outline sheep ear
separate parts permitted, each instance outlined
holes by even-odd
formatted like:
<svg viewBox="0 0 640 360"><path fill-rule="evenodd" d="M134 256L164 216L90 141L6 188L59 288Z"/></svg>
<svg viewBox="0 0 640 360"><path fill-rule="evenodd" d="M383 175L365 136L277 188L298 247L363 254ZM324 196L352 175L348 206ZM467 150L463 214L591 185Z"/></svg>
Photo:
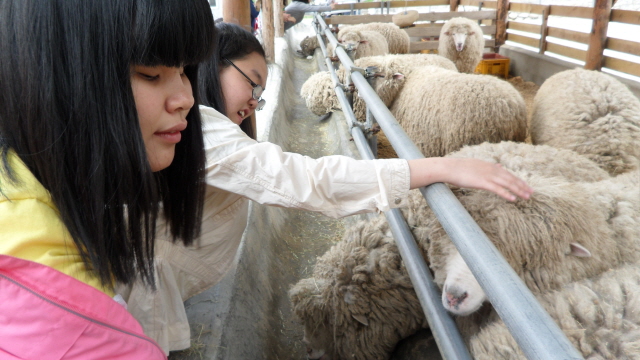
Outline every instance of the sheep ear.
<svg viewBox="0 0 640 360"><path fill-rule="evenodd" d="M358 42L362 44L367 44L368 42L368 40L362 40Z"/></svg>
<svg viewBox="0 0 640 360"><path fill-rule="evenodd" d="M404 75L400 73L397 73L393 74L393 79L396 80L400 80L404 78Z"/></svg>
<svg viewBox="0 0 640 360"><path fill-rule="evenodd" d="M466 35L470 35L468 36L473 35L476 33L473 31L471 32L470 32Z"/></svg>
<svg viewBox="0 0 640 360"><path fill-rule="evenodd" d="M578 243L571 243L570 246L570 255L576 256L579 257L590 257L592 256L589 250L583 246Z"/></svg>
<svg viewBox="0 0 640 360"><path fill-rule="evenodd" d="M369 327L368 320L365 315L360 314L356 315L352 314L352 317L357 321L362 324Z"/></svg>
<svg viewBox="0 0 640 360"><path fill-rule="evenodd" d="M443 34L448 36L452 34L448 31Z"/></svg>

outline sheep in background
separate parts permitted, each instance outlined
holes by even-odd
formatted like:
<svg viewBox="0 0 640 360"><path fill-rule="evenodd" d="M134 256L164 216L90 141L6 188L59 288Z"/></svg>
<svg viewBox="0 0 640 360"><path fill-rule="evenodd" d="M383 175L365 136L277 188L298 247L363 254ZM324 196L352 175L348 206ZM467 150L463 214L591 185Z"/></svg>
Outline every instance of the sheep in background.
<svg viewBox="0 0 640 360"><path fill-rule="evenodd" d="M612 77L601 72L581 69L561 71L547 79L542 85L535 96L530 130L533 143L571 149L583 154L593 160L613 175L631 171L640 167L640 102L625 85Z"/></svg>
<svg viewBox="0 0 640 360"><path fill-rule="evenodd" d="M363 30L352 30L347 32L343 35L341 43L347 51L350 50L354 51L353 59L357 59L370 56L383 55L388 54L389 50L387 40L378 32ZM333 44L329 44L327 48L328 55L332 60L337 61L337 56L334 50Z"/></svg>
<svg viewBox="0 0 640 360"><path fill-rule="evenodd" d="M452 60L456 65L459 72L464 73L473 73L479 63L482 59L482 55L485 44L482 28L478 25L476 21L461 17L457 17L451 19L445 23L441 30L439 39L438 50L438 54Z"/></svg>
<svg viewBox="0 0 640 360"><path fill-rule="evenodd" d="M389 23L383 23L377 22L373 23L341 26L336 37L339 42L344 41L344 35L350 31L358 31L362 30L369 31L374 31L379 33L384 36L388 43L389 53L394 54L405 54L409 52L410 41L410 37L404 30L400 29L397 25Z"/></svg>
<svg viewBox="0 0 640 360"><path fill-rule="evenodd" d="M304 56L313 56L316 48L320 47L317 37L318 36L306 36L300 43L300 48L299 52Z"/></svg>
<svg viewBox="0 0 640 360"><path fill-rule="evenodd" d="M516 141L525 141L527 129L526 105L520 93L509 83L493 76L457 73L430 65L413 71L405 80L392 105L390 110L409 137L426 157L443 156L464 146L478 144L485 142Z"/></svg>
<svg viewBox="0 0 640 360"><path fill-rule="evenodd" d="M368 67L377 67L375 78L372 87L384 104L388 107L392 104L403 86L406 79L410 75L413 70L429 66L433 66L452 71L457 72L454 64L449 60L441 56L430 54L402 54L400 55L388 55L367 57L354 61L355 66L365 69ZM359 97L357 89L354 86L353 106L354 114L357 119L363 123L366 119L366 105L363 99ZM338 78L344 83L347 73L342 66L337 72Z"/></svg>
<svg viewBox="0 0 640 360"><path fill-rule="evenodd" d="M398 341L427 326L423 312L393 239L389 237L389 227L382 215L370 222L363 221L348 229L342 239L317 260L312 277L301 280L289 290L294 313L303 323L309 359L349 359L364 360L387 359Z"/></svg>
<svg viewBox="0 0 640 360"><path fill-rule="evenodd" d="M404 81L405 73L409 74L412 69L430 65L438 66L456 72L455 66L451 61L438 55L424 54L403 54L401 55L389 55L366 57L354 61L355 66L363 68L374 66L378 68L374 85L374 89L386 106L390 106L400 89ZM340 109L340 105L333 90L329 72L320 72L326 75L313 74L302 86L301 95L310 111L319 116L323 115L336 109ZM356 93L354 97L353 111L358 120L364 122L365 118L366 104ZM338 78L344 83L347 73L342 68L337 71ZM333 91L323 91L329 88Z"/></svg>
<svg viewBox="0 0 640 360"><path fill-rule="evenodd" d="M337 109L341 109L339 101L336 96L332 78L330 73L327 71L316 73L309 77L302 86L300 91L300 95L305 101L307 108L316 115L320 116L331 112Z"/></svg>

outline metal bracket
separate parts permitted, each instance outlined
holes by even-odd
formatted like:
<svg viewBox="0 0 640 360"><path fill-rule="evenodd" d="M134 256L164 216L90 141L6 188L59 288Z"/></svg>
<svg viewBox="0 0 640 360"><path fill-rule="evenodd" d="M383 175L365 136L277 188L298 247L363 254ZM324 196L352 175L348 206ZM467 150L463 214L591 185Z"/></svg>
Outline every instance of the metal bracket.
<svg viewBox="0 0 640 360"><path fill-rule="evenodd" d="M374 66L370 66L366 68L364 74L363 74L366 79L370 79L375 77L378 70L378 67Z"/></svg>
<svg viewBox="0 0 640 360"><path fill-rule="evenodd" d="M364 76L366 76L366 70L362 68L354 66L351 66L349 70L352 72L356 71L363 75Z"/></svg>

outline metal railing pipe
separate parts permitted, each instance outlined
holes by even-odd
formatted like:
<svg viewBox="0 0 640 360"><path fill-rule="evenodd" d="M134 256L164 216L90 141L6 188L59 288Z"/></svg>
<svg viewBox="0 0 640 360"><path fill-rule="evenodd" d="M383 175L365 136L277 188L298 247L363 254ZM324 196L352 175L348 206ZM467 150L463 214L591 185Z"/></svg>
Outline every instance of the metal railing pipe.
<svg viewBox="0 0 640 360"><path fill-rule="evenodd" d="M492 243L446 185L438 183L420 189L429 205L483 289L495 309L528 359L584 359L575 348ZM397 122L389 110L382 102L362 74L352 70L352 80L366 104L371 110L398 155L406 159L415 159L424 157ZM353 64L343 50L338 48L336 52L345 68L352 68ZM326 28L324 21L319 17L319 26ZM332 36L328 37L332 41L336 41Z"/></svg>
<svg viewBox="0 0 640 360"><path fill-rule="evenodd" d="M384 213L386 217L402 258L426 317L435 340L441 353L446 360L467 360L471 358L455 323L440 301L440 292L432 277L420 250L400 210L393 209ZM336 93L346 116L353 122L357 121L350 107L345 108L346 99L340 100L344 96L342 88L336 86ZM374 154L365 141L361 144L358 137L356 145L363 159L374 159ZM327 56L327 52L323 41L318 41L327 62L329 70L335 83L339 83L333 65ZM337 54L341 53L353 64L344 49L340 48L332 33L326 28L325 33L328 40L333 43ZM351 127L361 131L351 131L355 142L356 138L354 132L364 136L360 128L356 126Z"/></svg>

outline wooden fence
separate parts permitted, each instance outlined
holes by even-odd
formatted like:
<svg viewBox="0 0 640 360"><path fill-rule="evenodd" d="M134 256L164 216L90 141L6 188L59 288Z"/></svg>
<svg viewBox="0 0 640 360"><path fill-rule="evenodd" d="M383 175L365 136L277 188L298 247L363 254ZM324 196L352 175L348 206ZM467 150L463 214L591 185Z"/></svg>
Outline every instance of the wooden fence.
<svg viewBox="0 0 640 360"><path fill-rule="evenodd" d="M444 21L457 16L462 16L477 20L481 23L484 34L491 37L485 41L485 47L493 48L496 53L505 40L535 48L540 54L553 53L584 62L584 68L599 70L603 67L631 75L640 77L640 60L635 62L604 54L604 50L611 50L624 54L640 56L640 11L611 9L612 0L596 0L594 7L525 4L506 0L417 0L413 1L389 1L343 4L337 4L335 10L356 10L381 9L381 14L373 15L351 15L333 16L327 19L327 24L352 24L374 22L392 22L391 8L418 8L430 6L449 6L449 12L420 12L416 25L405 29L412 39L410 51L415 52L437 49L439 33ZM593 20L590 33L586 33L548 26L549 16L555 16L588 19ZM633 41L614 38L606 36L609 23L619 23L639 26L637 40ZM508 19L508 12L535 14L541 18L541 24L534 24ZM586 45L586 50L547 41L548 37L571 41ZM461 4L464 8L468 11L458 11Z"/></svg>

